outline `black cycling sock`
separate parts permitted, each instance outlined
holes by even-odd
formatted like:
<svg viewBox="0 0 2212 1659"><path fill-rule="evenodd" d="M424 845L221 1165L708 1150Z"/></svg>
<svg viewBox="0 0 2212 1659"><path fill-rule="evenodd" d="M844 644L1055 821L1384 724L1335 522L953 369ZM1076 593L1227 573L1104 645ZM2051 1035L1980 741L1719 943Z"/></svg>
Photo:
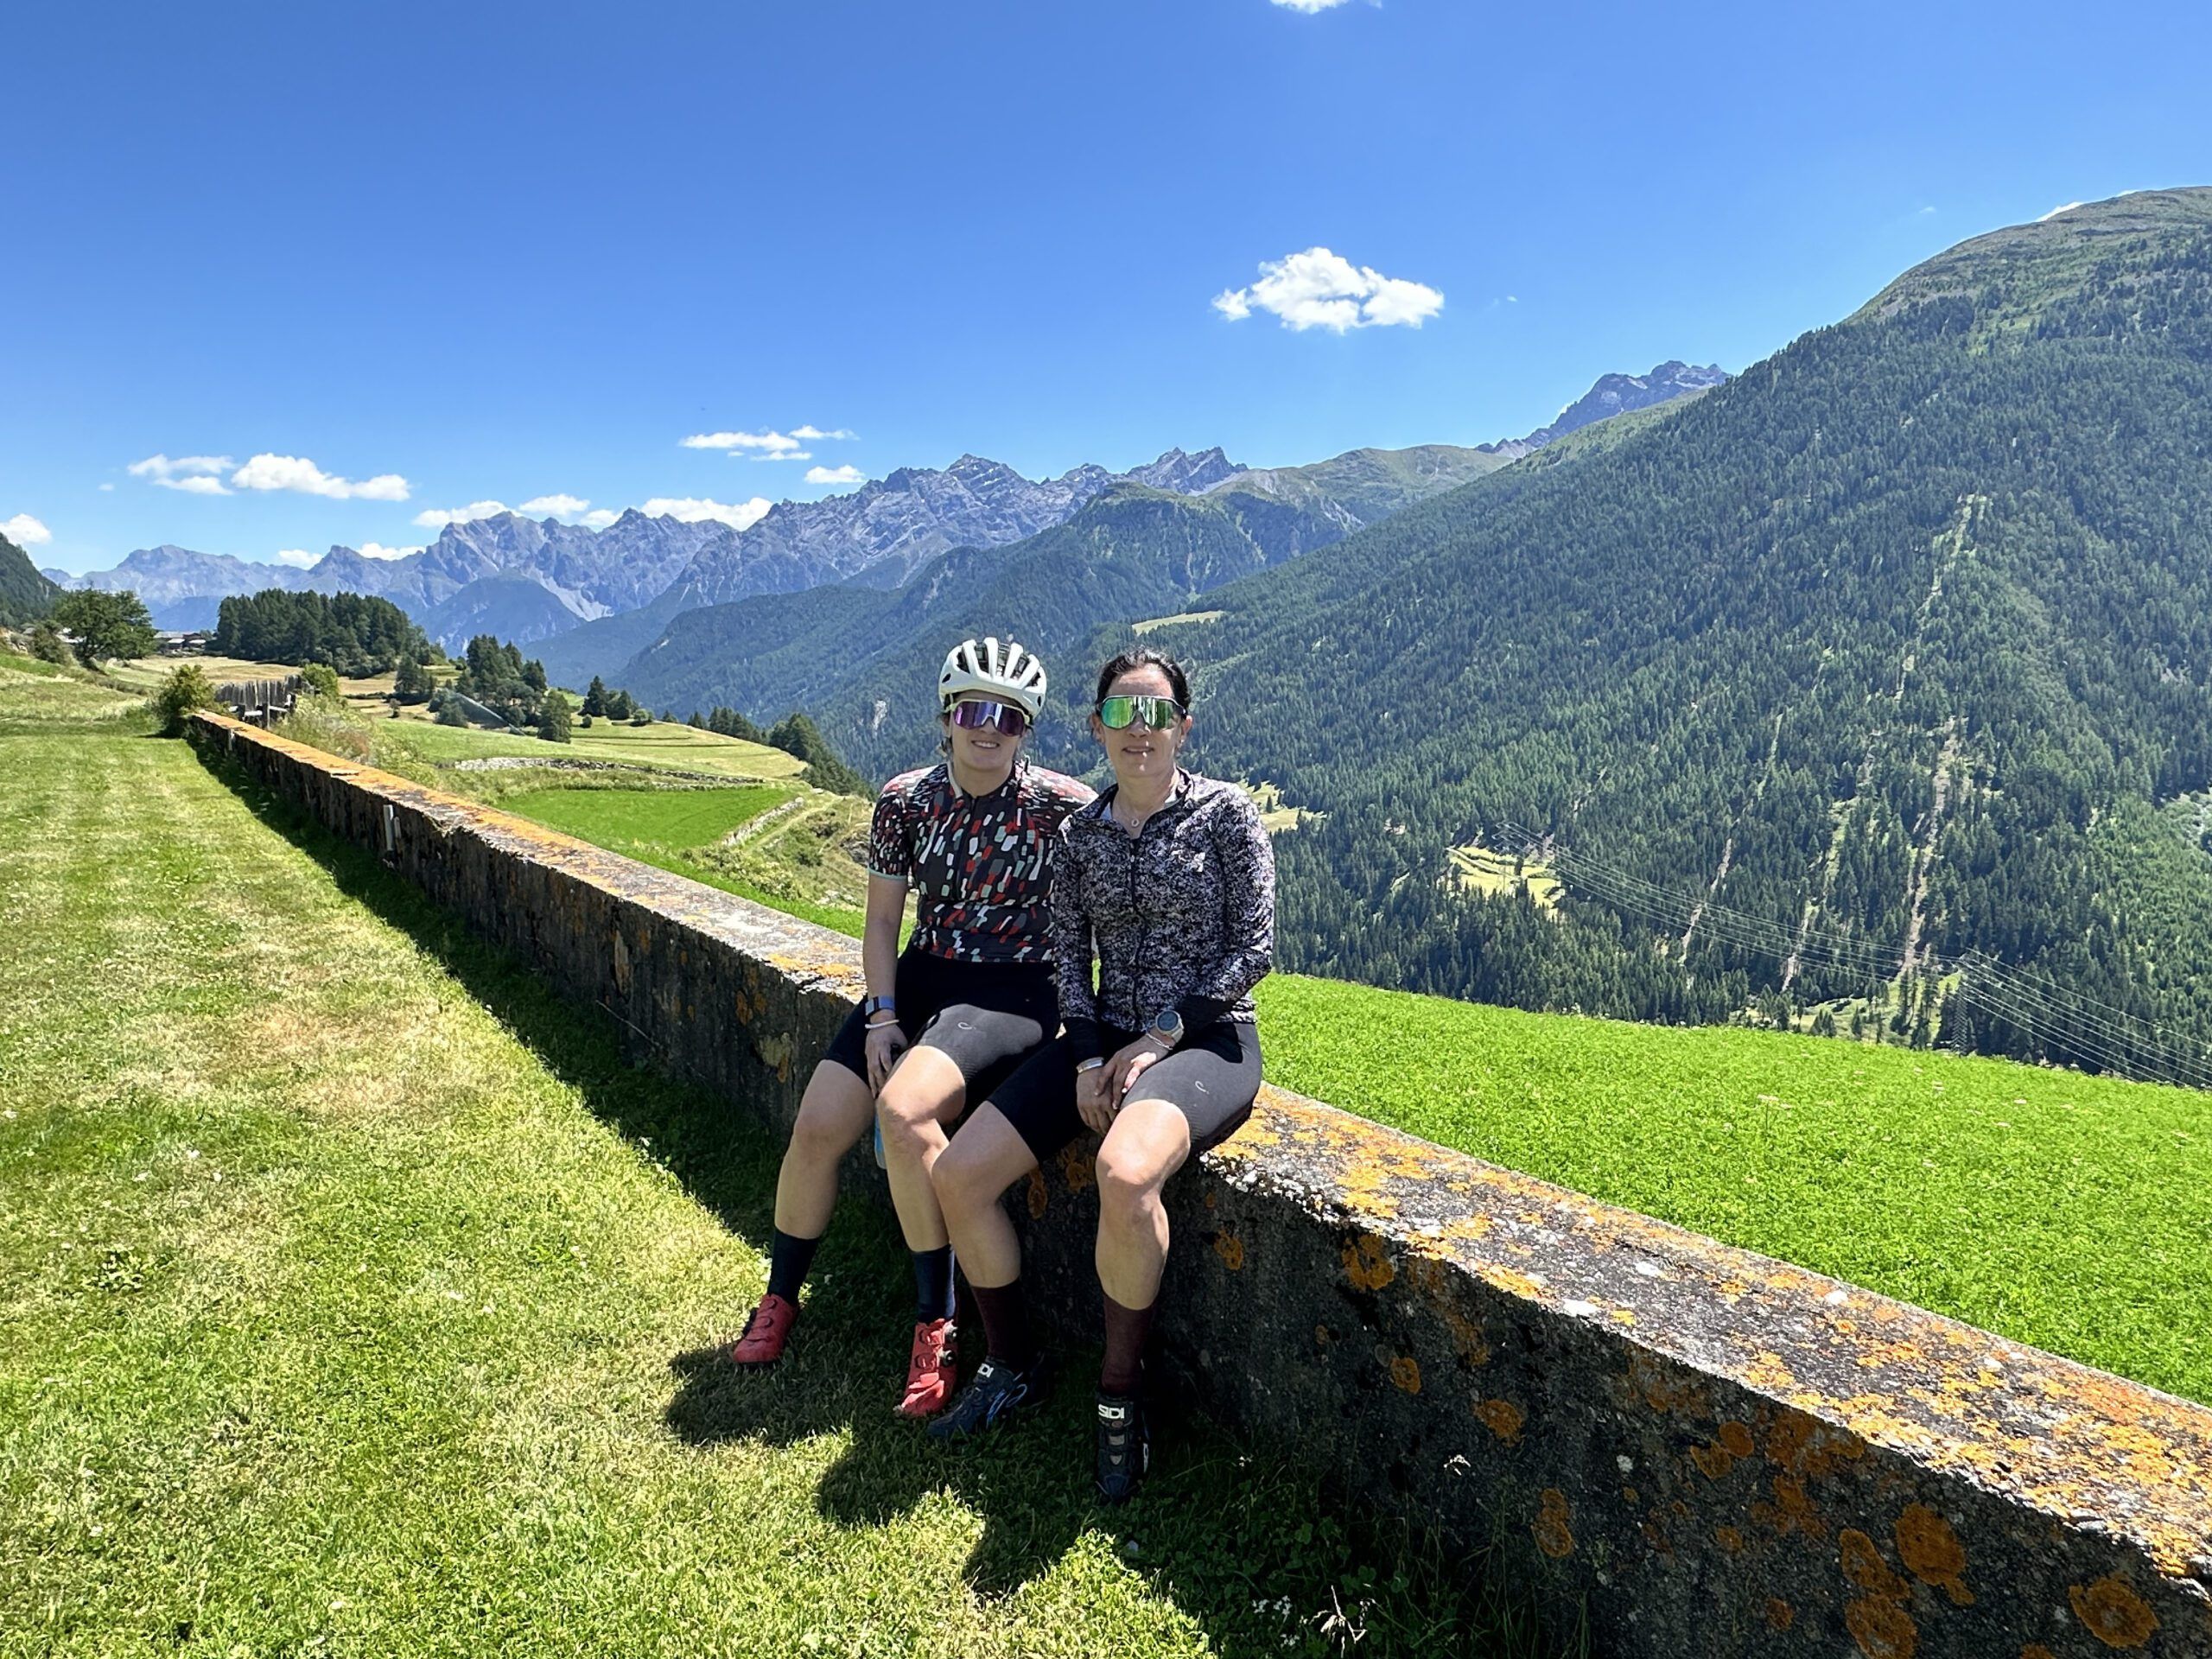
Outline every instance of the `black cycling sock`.
<svg viewBox="0 0 2212 1659"><path fill-rule="evenodd" d="M821 1239L817 1238L798 1238L778 1229L773 1230L767 1292L795 1305Z"/></svg>
<svg viewBox="0 0 2212 1659"><path fill-rule="evenodd" d="M1101 1392L1124 1396L1135 1395L1141 1381L1142 1355L1153 1319L1154 1306L1137 1310L1127 1307L1108 1295L1103 1297L1105 1346L1100 1381Z"/></svg>
<svg viewBox="0 0 2212 1659"><path fill-rule="evenodd" d="M953 1266L952 1248L949 1245L931 1250L910 1252L916 1289L916 1318L918 1324L954 1317Z"/></svg>
<svg viewBox="0 0 2212 1659"><path fill-rule="evenodd" d="M1019 1278L1005 1287L990 1287L971 1285L984 1324L988 1357L1003 1365L1019 1370L1027 1369L1035 1362L1038 1353L1028 1320L1020 1281Z"/></svg>

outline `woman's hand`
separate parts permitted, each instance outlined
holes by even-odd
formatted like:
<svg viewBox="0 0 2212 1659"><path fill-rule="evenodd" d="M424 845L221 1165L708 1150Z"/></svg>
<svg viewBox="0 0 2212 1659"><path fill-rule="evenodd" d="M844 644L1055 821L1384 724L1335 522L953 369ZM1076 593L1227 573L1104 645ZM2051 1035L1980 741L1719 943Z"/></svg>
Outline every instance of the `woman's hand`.
<svg viewBox="0 0 2212 1659"><path fill-rule="evenodd" d="M1165 1057L1168 1050L1157 1039L1148 1035L1141 1035L1113 1055L1101 1073L1107 1079L1112 1112L1118 1113L1128 1093L1147 1069Z"/></svg>
<svg viewBox="0 0 2212 1659"><path fill-rule="evenodd" d="M1115 1108L1109 1083L1112 1068L1109 1063L1078 1071L1076 1077L1076 1097L1079 1114L1084 1122L1091 1131L1103 1136L1110 1128L1115 1116Z"/></svg>
<svg viewBox="0 0 2212 1659"><path fill-rule="evenodd" d="M864 1044L869 1087L873 1094L880 1092L909 1041L895 1020L878 1022L868 1027Z"/></svg>

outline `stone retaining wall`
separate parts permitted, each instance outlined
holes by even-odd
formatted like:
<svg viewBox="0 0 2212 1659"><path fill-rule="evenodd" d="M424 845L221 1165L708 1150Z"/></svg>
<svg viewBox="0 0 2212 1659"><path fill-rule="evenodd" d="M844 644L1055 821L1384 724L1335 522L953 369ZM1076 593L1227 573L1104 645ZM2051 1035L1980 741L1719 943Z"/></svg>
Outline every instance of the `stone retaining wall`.
<svg viewBox="0 0 2212 1659"><path fill-rule="evenodd" d="M1409 1515L1465 1545L1491 1544L1558 1609L1585 1609L1599 1653L1678 1659L1761 1655L2077 1659L2114 1653L2212 1656L2212 1412L1880 1296L1655 1222L1269 1088L1250 1125L1173 1185L1175 1256L1157 1331L1168 1363L1217 1415L1324 1470L1348 1499ZM385 861L578 1001L613 1014L639 1058L779 1132L788 1127L813 1059L862 983L853 941L499 813L211 715L198 716L194 741ZM1076 1148L1014 1195L1041 1303L1088 1326L1097 1306L1089 1255L1096 1208L1087 1148Z"/></svg>

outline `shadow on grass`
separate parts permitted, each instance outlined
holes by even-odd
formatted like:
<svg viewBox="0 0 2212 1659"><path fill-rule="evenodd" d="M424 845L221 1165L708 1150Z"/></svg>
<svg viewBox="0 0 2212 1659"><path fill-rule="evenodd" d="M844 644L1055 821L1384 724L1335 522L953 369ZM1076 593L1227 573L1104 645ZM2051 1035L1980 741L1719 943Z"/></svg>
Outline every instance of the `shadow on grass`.
<svg viewBox="0 0 2212 1659"><path fill-rule="evenodd" d="M1100 1530L1122 1561L1204 1626L1216 1650L1230 1654L1294 1653L1553 1655L1571 1645L1541 1635L1529 1602L1476 1556L1449 1552L1400 1522L1344 1520L1309 1474L1247 1448L1235 1434L1196 1413L1163 1414L1152 1475L1131 1505L1103 1511L1091 1497L1090 1404L1096 1351L1064 1354L1060 1384L1033 1417L973 1445L942 1449L889 1409L904 1377L912 1291L899 1237L888 1213L849 1199L842 1203L817 1260L788 1358L768 1373L737 1373L721 1357L733 1331L674 1357L665 1425L683 1442L702 1448L740 1440L787 1446L838 1433L849 1438L817 1491L820 1512L840 1528L870 1529L909 1513L935 1492L949 1492L984 1522L965 1573L978 1595L1005 1597L1048 1573L1090 1529ZM533 974L481 940L366 852L340 840L218 757L202 756L260 820L318 863L344 893L402 932L459 982L611 1128L639 1141L734 1235L766 1251L780 1145L711 1097L625 1062L610 1016L563 1002Z"/></svg>

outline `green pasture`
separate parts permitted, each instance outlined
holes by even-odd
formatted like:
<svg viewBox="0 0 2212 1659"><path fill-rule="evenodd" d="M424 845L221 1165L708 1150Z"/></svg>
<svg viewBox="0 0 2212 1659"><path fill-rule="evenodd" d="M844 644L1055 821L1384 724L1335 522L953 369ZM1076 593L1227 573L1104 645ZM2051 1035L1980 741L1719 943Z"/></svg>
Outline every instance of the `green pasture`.
<svg viewBox="0 0 2212 1659"><path fill-rule="evenodd" d="M509 797L499 803L504 810L628 855L671 857L689 849L712 844L770 807L791 798L790 788L763 785L741 787L664 790L614 787L596 789L543 788Z"/></svg>
<svg viewBox="0 0 2212 1659"><path fill-rule="evenodd" d="M2212 1095L1986 1059L1745 1029L1662 1027L1513 1010L1281 975L1259 988L1267 1073L1273 1082L1497 1163L1853 1282L2189 1398L2212 1402Z"/></svg>
<svg viewBox="0 0 2212 1659"><path fill-rule="evenodd" d="M679 723L657 721L645 728L596 720L588 730L577 724L569 744L550 743L532 736L441 725L425 720L406 719L377 722L376 739L379 753L392 747L434 766L471 758L509 756L602 760L710 773L741 780L797 779L804 764L784 751L721 735Z"/></svg>
<svg viewBox="0 0 2212 1659"><path fill-rule="evenodd" d="M1125 1512L1099 1513L1090 1501L1085 1355L1040 1418L964 1455L946 1456L888 1411L904 1368L909 1288L894 1226L865 1205L842 1210L818 1263L791 1360L777 1374L741 1378L717 1355L762 1284L777 1147L715 1104L622 1063L606 1020L559 1002L375 863L210 771L185 745L118 728L95 703L43 733L0 741L0 1656L153 1653L699 1656L1541 1652L1469 1570L1338 1516L1306 1478L1192 1416L1175 1422L1147 1491ZM0 715L51 677L10 669Z"/></svg>

